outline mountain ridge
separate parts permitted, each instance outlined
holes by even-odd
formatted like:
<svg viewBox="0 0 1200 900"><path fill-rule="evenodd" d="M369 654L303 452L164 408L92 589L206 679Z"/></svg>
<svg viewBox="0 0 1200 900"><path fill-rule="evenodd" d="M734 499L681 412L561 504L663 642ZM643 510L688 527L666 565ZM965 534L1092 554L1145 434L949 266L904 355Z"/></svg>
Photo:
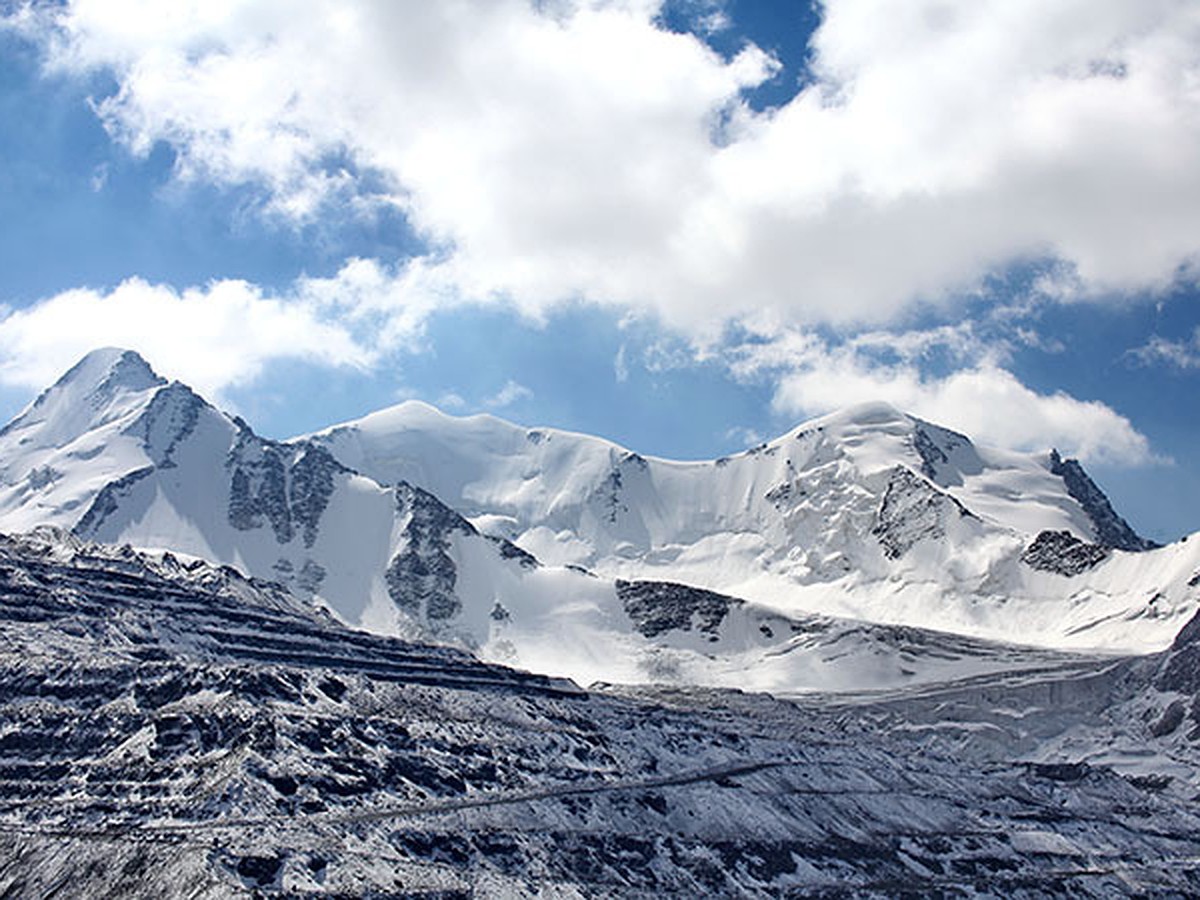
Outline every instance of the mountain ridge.
<svg viewBox="0 0 1200 900"><path fill-rule="evenodd" d="M406 404L290 442L261 439L247 422L220 412L185 385L159 378L136 354L104 349L80 362L0 433L0 529L20 532L42 523L67 528L88 539L184 552L283 583L300 598L329 608L348 624L386 634L458 643L491 660L588 680L693 682L785 691L940 677L1012 656L986 644L1036 641L1048 647L1142 650L1164 647L1200 603L1190 577L1200 568L1199 543L1137 553L1100 547L1088 513L1044 458L978 448L967 437L875 403L803 423L788 434L734 457L698 462L659 461L591 436L512 425L494 417L454 418L423 405ZM888 636L899 626L949 631L984 644L959 644L946 668ZM673 606L667 630L645 635L646 598ZM705 627L704 609L725 609L714 630ZM1038 538L1061 531L1065 542Z"/></svg>

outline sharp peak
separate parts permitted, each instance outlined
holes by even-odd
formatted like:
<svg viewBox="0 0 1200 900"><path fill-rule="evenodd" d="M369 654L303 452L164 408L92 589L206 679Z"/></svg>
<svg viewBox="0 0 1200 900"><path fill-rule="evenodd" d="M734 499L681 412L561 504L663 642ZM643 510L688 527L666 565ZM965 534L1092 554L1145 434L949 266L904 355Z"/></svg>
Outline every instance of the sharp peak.
<svg viewBox="0 0 1200 900"><path fill-rule="evenodd" d="M156 373L138 353L123 348L105 347L87 353L0 431L0 436L35 427L46 427L45 439L59 445L136 408L148 404L168 382Z"/></svg>
<svg viewBox="0 0 1200 900"><path fill-rule="evenodd" d="M135 351L117 347L103 347L88 352L56 382L53 387L80 386L87 390L95 390L107 386L117 386L138 390L167 384L166 379L156 373L145 359Z"/></svg>

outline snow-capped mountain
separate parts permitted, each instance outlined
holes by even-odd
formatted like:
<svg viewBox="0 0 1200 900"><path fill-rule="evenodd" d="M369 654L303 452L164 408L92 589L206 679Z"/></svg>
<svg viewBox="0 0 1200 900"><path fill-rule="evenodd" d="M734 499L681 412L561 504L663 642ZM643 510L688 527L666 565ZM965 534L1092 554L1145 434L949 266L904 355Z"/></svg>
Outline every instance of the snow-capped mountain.
<svg viewBox="0 0 1200 900"><path fill-rule="evenodd" d="M859 405L803 424L784 436L738 455L713 461L679 462L648 458L597 438L549 429L526 429L489 416L451 417L419 402L408 402L313 436L338 460L384 484L405 480L425 486L487 533L505 537L547 563L579 564L608 577L674 580L750 599L787 616L820 613L1061 646L1152 650L1166 645L1200 600L1193 577L1200 569L1200 540L1157 549L1130 529L1076 460L1063 460L1058 453L1022 454L975 446L968 438L880 404Z"/></svg>
<svg viewBox="0 0 1200 900"><path fill-rule="evenodd" d="M859 407L809 423L778 440L729 459L694 464L647 459L598 439L545 429L529 430L488 417L450 418L420 404L406 404L314 436L279 443L261 438L243 420L221 413L181 383L167 383L134 353L104 349L89 355L0 432L0 530L16 532L51 524L90 540L163 549L221 563L285 585L299 598L324 605L345 622L377 632L461 643L486 659L589 681L717 684L757 690L858 689L1042 665L1047 652L1016 649L1011 644L1154 649L1167 645L1199 601L1200 541L1147 551L1074 461L980 450L963 437L882 406Z"/></svg>
<svg viewBox="0 0 1200 900"><path fill-rule="evenodd" d="M324 597L342 616L383 629L394 628L400 610L434 629L459 615L461 599L440 558L451 540L459 565L475 564L517 574L533 564L527 555L499 540L488 539L424 492L405 483L383 487L338 463L322 446L304 442L283 444L259 438L244 421L219 412L182 383L165 383L135 353L103 349L87 356L0 433L0 528L20 532L42 524L63 527L86 539L168 549L235 566L248 573L279 580L302 595Z"/></svg>
<svg viewBox="0 0 1200 900"><path fill-rule="evenodd" d="M1171 649L1147 658L1064 657L1036 668L872 694L809 696L797 704L739 692L691 689L594 689L483 663L459 651L348 630L280 588L198 561L90 544L44 528L26 538L0 538L0 895L8 897L486 897L1073 896L1193 896L1200 888L1200 821L1192 799L1200 785L1196 622L1183 629Z"/></svg>

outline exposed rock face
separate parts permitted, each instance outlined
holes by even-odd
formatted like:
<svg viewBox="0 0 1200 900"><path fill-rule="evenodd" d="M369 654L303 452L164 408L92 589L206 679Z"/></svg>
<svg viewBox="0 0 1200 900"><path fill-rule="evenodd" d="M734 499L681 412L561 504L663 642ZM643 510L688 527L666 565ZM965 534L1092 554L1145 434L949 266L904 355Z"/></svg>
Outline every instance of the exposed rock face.
<svg viewBox="0 0 1200 900"><path fill-rule="evenodd" d="M1051 471L1062 478L1071 497L1078 501L1091 520L1096 534L1096 541L1100 546L1129 551L1143 551L1157 548L1158 544L1138 535L1132 528L1113 508L1105 495L1086 473L1076 459L1062 459L1057 450L1052 450L1050 455Z"/></svg>
<svg viewBox="0 0 1200 900"><path fill-rule="evenodd" d="M287 488L288 451L277 445L261 440L246 427L239 431L237 442L230 451L226 463L230 476L228 504L228 520L230 525L241 531L255 530L269 523L279 544L289 543L294 535Z"/></svg>
<svg viewBox="0 0 1200 900"><path fill-rule="evenodd" d="M955 499L931 486L929 482L906 467L897 466L892 473L877 516L876 524L872 531L883 547L885 555L891 559L898 559L920 541L939 539L945 535L947 522L952 519L971 517L971 513Z"/></svg>
<svg viewBox="0 0 1200 900"><path fill-rule="evenodd" d="M1067 531L1042 531L1022 554L1022 561L1033 568L1069 576L1076 575L1093 568L1109 556L1109 551L1103 547L1085 542Z"/></svg>
<svg viewBox="0 0 1200 900"><path fill-rule="evenodd" d="M386 579L390 596L399 608L415 620L435 626L452 618L461 610L461 603L455 592L457 569L449 552L451 535L456 532L465 535L478 535L473 526L426 491L403 483L396 485L397 512L409 519L403 530L404 546L394 557L387 570Z"/></svg>
<svg viewBox="0 0 1200 900"><path fill-rule="evenodd" d="M1200 613L1197 613L1179 633L1171 648L1156 680L1156 686L1161 690L1200 695Z"/></svg>
<svg viewBox="0 0 1200 900"><path fill-rule="evenodd" d="M645 637L652 638L672 630L687 631L696 630L715 639L721 624L732 606L742 605L742 601L710 591L668 582L617 580L616 585L617 594L634 626Z"/></svg>
<svg viewBox="0 0 1200 900"><path fill-rule="evenodd" d="M108 517L117 510L122 500L136 484L152 475L155 470L151 467L146 467L132 472L108 484L100 491L73 530L78 535L86 539L95 535Z"/></svg>
<svg viewBox="0 0 1200 900"><path fill-rule="evenodd" d="M141 437L143 449L156 465L163 468L174 467L173 454L177 447L193 433L201 412L208 404L183 383L174 382L155 394L145 413L130 426L127 432Z"/></svg>
<svg viewBox="0 0 1200 900"><path fill-rule="evenodd" d="M1165 737L1175 732L1183 722L1187 712L1187 706L1183 701L1176 699L1167 706L1160 717L1150 726L1150 734L1154 737Z"/></svg>
<svg viewBox="0 0 1200 900"><path fill-rule="evenodd" d="M488 540L495 544L499 551L502 558L506 559L515 560L524 568L530 570L538 568L539 564L536 557L506 539L494 536L487 536Z"/></svg>
<svg viewBox="0 0 1200 900"><path fill-rule="evenodd" d="M335 489L335 477L350 471L334 459L324 447L313 445L291 446L261 439L243 425L225 466L231 472L228 506L228 522L241 531L257 529L269 522L279 544L287 544L297 534L302 534L305 548L311 548L316 540L320 519Z"/></svg>
<svg viewBox="0 0 1200 900"><path fill-rule="evenodd" d="M349 474L349 470L335 460L325 448L318 445L305 445L296 449L299 455L291 470L290 489L290 512L295 526L303 530L303 539L306 548L311 548L315 542L320 520L334 491L336 475Z"/></svg>
<svg viewBox="0 0 1200 900"><path fill-rule="evenodd" d="M1183 741L1190 745L1200 745L1200 613L1197 613L1179 633L1169 650L1164 653L1154 671L1154 688L1172 698L1162 705L1161 712L1149 723L1148 732L1152 737L1176 742ZM1156 709L1156 703L1149 708Z"/></svg>
<svg viewBox="0 0 1200 900"><path fill-rule="evenodd" d="M966 436L943 428L932 426L917 420L913 428L913 446L922 461L921 473L937 483L944 469L952 464L948 452L971 447L971 442ZM934 438L930 431L936 432L938 439Z"/></svg>

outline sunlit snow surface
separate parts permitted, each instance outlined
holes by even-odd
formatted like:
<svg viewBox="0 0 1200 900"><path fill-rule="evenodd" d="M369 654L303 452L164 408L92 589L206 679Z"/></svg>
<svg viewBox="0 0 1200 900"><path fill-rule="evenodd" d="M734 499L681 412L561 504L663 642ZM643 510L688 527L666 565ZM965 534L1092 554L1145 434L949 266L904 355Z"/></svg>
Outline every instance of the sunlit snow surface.
<svg viewBox="0 0 1200 900"><path fill-rule="evenodd" d="M453 418L419 402L409 402L315 436L348 465L384 484L406 479L424 486L474 521L481 531L511 539L546 563L573 563L610 577L671 580L722 591L787 616L815 613L959 632L993 639L1060 647L1150 650L1163 647L1195 610L1199 593L1186 583L1200 570L1200 539L1145 553L1114 551L1096 568L1069 578L1022 564L1021 553L1043 531L1067 531L1088 542L1096 537L1087 513L1050 470L1049 457L977 448L964 437L875 403L808 422L775 441L725 460L676 462L643 457L597 438L549 429L525 429L489 416ZM904 552L891 559L880 536L880 508L900 468L913 475L913 494L957 501L889 524Z"/></svg>
<svg viewBox="0 0 1200 900"><path fill-rule="evenodd" d="M0 433L0 529L15 533L49 523L96 541L167 549L224 564L285 585L295 596L371 632L454 643L492 661L574 678L580 682L701 684L790 693L923 684L991 672L1041 667L1067 649L1144 652L1164 648L1200 602L1200 538L1149 552L1099 551L1100 564L1070 576L1031 567L1021 555L1046 530L1095 540L1093 521L1044 458L979 449L964 437L874 403L808 422L775 441L725 460L683 463L645 458L599 439L548 429L527 429L485 416L454 419L420 403L407 403L314 436L284 443L264 440L178 383L167 384L133 353L107 349L91 354ZM638 618L617 581L686 584L725 595L672 594L676 614L664 628ZM723 610L710 622L700 614L705 603Z"/></svg>

